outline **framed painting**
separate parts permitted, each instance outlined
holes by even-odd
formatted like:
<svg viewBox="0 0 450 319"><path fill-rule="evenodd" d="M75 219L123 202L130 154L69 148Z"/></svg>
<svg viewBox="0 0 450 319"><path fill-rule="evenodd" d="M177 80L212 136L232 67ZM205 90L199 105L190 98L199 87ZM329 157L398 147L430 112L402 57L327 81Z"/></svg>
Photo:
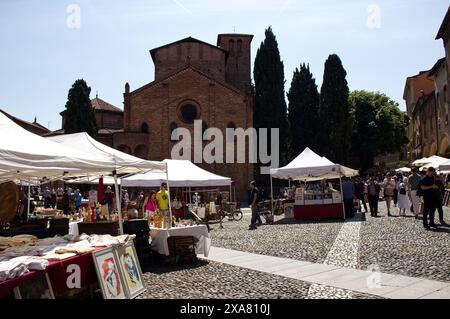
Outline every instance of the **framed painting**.
<svg viewBox="0 0 450 319"><path fill-rule="evenodd" d="M99 282L102 292L104 299L125 299L127 298L124 286L124 282L123 278L119 269L119 264L114 249L112 247L97 251L92 254Z"/></svg>
<svg viewBox="0 0 450 319"><path fill-rule="evenodd" d="M118 256L120 269L122 273L124 279L124 283L127 294L129 298L134 298L146 290L141 268L140 265L133 242L131 242L121 247L118 247L116 251Z"/></svg>
<svg viewBox="0 0 450 319"><path fill-rule="evenodd" d="M44 272L44 274L34 277L22 283L14 289L14 295L16 299L55 299L54 293L52 287L48 274Z"/></svg>

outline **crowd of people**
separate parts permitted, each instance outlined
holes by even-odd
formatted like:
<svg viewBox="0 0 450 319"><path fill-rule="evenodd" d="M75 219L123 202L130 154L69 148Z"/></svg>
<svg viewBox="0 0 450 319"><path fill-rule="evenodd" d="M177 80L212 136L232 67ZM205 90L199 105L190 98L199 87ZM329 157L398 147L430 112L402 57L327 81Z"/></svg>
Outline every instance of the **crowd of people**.
<svg viewBox="0 0 450 319"><path fill-rule="evenodd" d="M447 227L447 224L444 219L443 209L443 205L445 193L445 182L442 175L436 173L436 170L432 167L428 168L424 176L420 174L418 168L414 167L410 174L395 174L387 173L383 180L372 177L367 180L360 177L352 179L348 178L344 179L342 184L344 204L347 219L354 216L356 209L365 214L369 211L372 217L379 217L378 204L380 200L385 200L387 211L387 216L393 216L396 207L397 212L397 216L407 216L410 211L417 220L422 213L423 225L425 229L435 228L435 212L438 211L440 224ZM369 210L367 208L367 202L369 205Z"/></svg>

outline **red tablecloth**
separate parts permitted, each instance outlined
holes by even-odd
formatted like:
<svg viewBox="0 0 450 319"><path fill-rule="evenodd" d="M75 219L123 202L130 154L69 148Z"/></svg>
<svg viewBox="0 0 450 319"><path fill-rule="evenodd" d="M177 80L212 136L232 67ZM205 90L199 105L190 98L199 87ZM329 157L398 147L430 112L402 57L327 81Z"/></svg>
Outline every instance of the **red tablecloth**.
<svg viewBox="0 0 450 319"><path fill-rule="evenodd" d="M81 286L82 287L98 282L98 280L93 260L92 253L86 253L58 261L50 261L46 270L40 271L32 271L27 273L20 277L5 281L0 282L0 298L4 296L8 292L22 283L34 277L45 273L46 271L49 275L50 281L54 292L62 292L68 290L67 283L67 279L73 272L67 272L67 267L74 264L80 266ZM98 250L104 249L103 246L95 249Z"/></svg>
<svg viewBox="0 0 450 319"><path fill-rule="evenodd" d="M335 218L340 219L344 219L343 207L342 202L338 204L311 205L301 205L303 206L298 205L294 206L294 215L295 219L305 220L312 219L333 219Z"/></svg>

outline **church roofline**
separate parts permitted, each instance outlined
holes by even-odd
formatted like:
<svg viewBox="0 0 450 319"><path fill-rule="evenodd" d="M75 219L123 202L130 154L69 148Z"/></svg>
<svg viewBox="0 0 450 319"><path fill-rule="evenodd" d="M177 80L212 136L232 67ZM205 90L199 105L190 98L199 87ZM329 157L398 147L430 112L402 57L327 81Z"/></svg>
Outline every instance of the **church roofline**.
<svg viewBox="0 0 450 319"><path fill-rule="evenodd" d="M211 44L197 39L192 37L188 37L183 39L167 44L154 48L149 51L153 61L155 62L155 55L156 51L162 48L168 47L175 44L186 42L198 43L202 44L207 45L216 49L224 52L227 59L228 53L229 52L225 50Z"/></svg>
<svg viewBox="0 0 450 319"><path fill-rule="evenodd" d="M129 93L132 94L137 93L143 90L151 87L161 83L168 80L169 79L174 77L181 73L186 71L190 69L191 70L198 73L199 74L220 85L242 96L246 95L238 89L233 86L213 78L207 74L201 71L190 65L187 66L177 71L176 71L161 79L153 81Z"/></svg>

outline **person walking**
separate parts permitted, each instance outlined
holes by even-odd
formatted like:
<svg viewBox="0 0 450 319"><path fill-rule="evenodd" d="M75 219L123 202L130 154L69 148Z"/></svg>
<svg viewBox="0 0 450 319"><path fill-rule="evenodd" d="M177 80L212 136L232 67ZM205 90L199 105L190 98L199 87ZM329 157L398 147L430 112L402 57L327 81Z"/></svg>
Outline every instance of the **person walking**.
<svg viewBox="0 0 450 319"><path fill-rule="evenodd" d="M418 187L422 177L421 176L418 171L418 167L413 167L412 170L412 174L409 176L408 181L408 191L409 197L412 203L413 211L414 214L416 219L420 218L419 217L420 209L420 199L417 193L418 191Z"/></svg>
<svg viewBox="0 0 450 319"><path fill-rule="evenodd" d="M369 183L367 188L368 192L368 198L371 215L373 217L378 217L378 206L379 196L381 189L381 188L377 181L376 181L374 177L370 178Z"/></svg>
<svg viewBox="0 0 450 319"><path fill-rule="evenodd" d="M76 212L77 214L80 210L82 205L82 198L83 198L82 194L81 194L79 189L76 189L74 193L74 198L75 202Z"/></svg>
<svg viewBox="0 0 450 319"><path fill-rule="evenodd" d="M362 206L365 206L364 207L364 213L368 212L365 200L365 193L366 185L362 178L358 178L355 188L356 192L356 197L358 201L359 213L360 212L362 212ZM362 203L362 205L359 202L360 200Z"/></svg>
<svg viewBox="0 0 450 319"><path fill-rule="evenodd" d="M423 215L423 225L425 229L430 230L432 227L435 228L434 218L435 212L439 198L439 189L436 184L435 177L435 169L431 166L427 171L426 176L420 181L419 186L423 195L424 204Z"/></svg>
<svg viewBox="0 0 450 319"><path fill-rule="evenodd" d="M104 194L104 199L106 203L108 206L108 210L109 214L112 214L113 210L113 205L115 200L115 196L114 192L112 192L111 186L107 186L107 189L105 193Z"/></svg>
<svg viewBox="0 0 450 319"><path fill-rule="evenodd" d="M50 187L46 187L43 192L44 202L44 208L50 208L51 204L51 192L49 188Z"/></svg>
<svg viewBox="0 0 450 319"><path fill-rule="evenodd" d="M394 175L393 178L394 183L393 198L394 207L397 207L398 199L399 190L399 186L400 182L397 175Z"/></svg>
<svg viewBox="0 0 450 319"><path fill-rule="evenodd" d="M253 230L257 229L257 225L256 224L258 219L260 219L258 211L257 202L258 204L259 191L257 187L256 188L256 183L254 180L250 182L250 189L249 204L251 208L252 215L251 216L251 222L249 226L249 230Z"/></svg>
<svg viewBox="0 0 450 319"><path fill-rule="evenodd" d="M410 206L407 189L408 178L404 177L402 181L399 183L398 196L398 200L399 216L406 216L406 210L410 208ZM402 212L403 209L403 214Z"/></svg>
<svg viewBox="0 0 450 319"><path fill-rule="evenodd" d="M445 191L445 186L441 175L435 174L435 182L438 187L438 192L439 194L437 202L437 212L438 210L440 224L443 226L447 226L447 224L444 220L443 207L443 203Z"/></svg>
<svg viewBox="0 0 450 319"><path fill-rule="evenodd" d="M151 191L149 195L150 196L146 196L142 206L142 212L143 218L148 220L150 224L153 220L155 214L158 209L158 203L156 199L156 193L155 191Z"/></svg>
<svg viewBox="0 0 450 319"><path fill-rule="evenodd" d="M345 214L345 218L352 218L354 215L354 205L353 201L355 197L355 190L353 182L348 178L345 178L343 182L342 183L342 188L344 204Z"/></svg>
<svg viewBox="0 0 450 319"><path fill-rule="evenodd" d="M386 203L387 210L388 216L392 216L390 212L391 201L392 201L394 194L395 184L394 180L392 180L390 173L387 173L385 178L383 182L384 196Z"/></svg>

